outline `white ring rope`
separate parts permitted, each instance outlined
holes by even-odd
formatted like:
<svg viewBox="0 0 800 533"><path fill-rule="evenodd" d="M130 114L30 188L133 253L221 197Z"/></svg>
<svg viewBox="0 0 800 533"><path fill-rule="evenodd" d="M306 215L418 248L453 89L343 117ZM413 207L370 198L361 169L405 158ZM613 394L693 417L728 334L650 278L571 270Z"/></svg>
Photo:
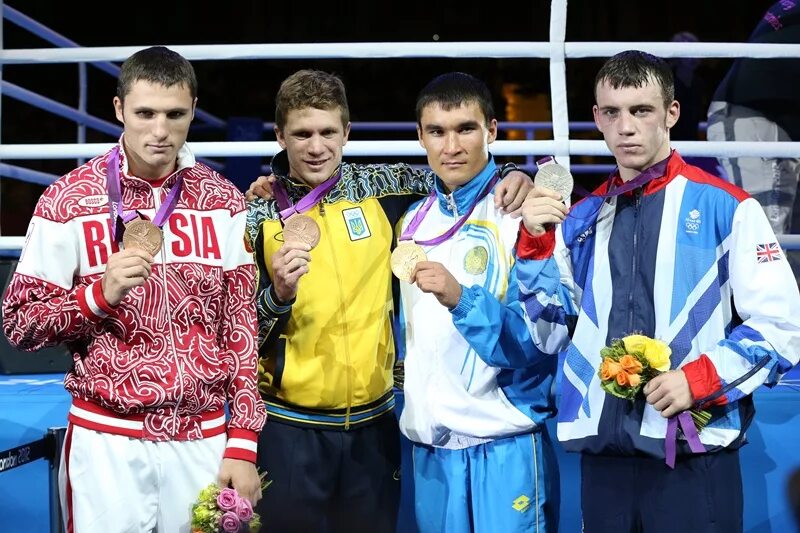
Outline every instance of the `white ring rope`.
<svg viewBox="0 0 800 533"><path fill-rule="evenodd" d="M793 158L800 154L800 142L757 142L753 141L721 142L695 141L675 141L671 143L681 154L689 156L752 157L770 156L774 157ZM547 155L552 154L558 156L564 154L596 156L611 156L610 152L604 141L594 140L500 140L493 143L490 148L495 156L519 156L533 154ZM60 159L89 158L103 153L112 147L113 143L90 143L86 144L10 144L0 145L0 160L33 159ZM204 157L257 156L261 157L272 156L281 150L275 141L221 142L189 142L196 156ZM343 153L348 156L425 156L425 152L416 140L402 141L348 141Z"/></svg>
<svg viewBox="0 0 800 533"><path fill-rule="evenodd" d="M397 42L351 43L176 45L168 46L191 61L220 60L245 60L268 59L274 60L315 59L463 58L551 58L552 47L550 42L517 41L513 42ZM564 54L567 59L609 57L619 52L632 49L645 51L664 58L683 57L728 58L748 57L753 58L800 58L800 44L752 43L721 43L699 42L688 43L628 42L565 42ZM122 61L145 46L14 49L0 52L0 64L23 64L72 63L106 61Z"/></svg>

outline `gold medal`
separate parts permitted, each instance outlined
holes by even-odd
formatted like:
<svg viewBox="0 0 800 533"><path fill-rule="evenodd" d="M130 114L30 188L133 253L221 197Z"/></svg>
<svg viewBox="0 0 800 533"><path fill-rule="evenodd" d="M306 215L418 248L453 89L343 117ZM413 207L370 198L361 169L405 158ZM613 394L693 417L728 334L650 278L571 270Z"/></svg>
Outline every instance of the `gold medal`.
<svg viewBox="0 0 800 533"><path fill-rule="evenodd" d="M139 248L144 250L154 257L160 250L162 245L163 239L160 228L150 221L142 219L137 219L126 224L122 242L125 249L132 249Z"/></svg>
<svg viewBox="0 0 800 533"><path fill-rule="evenodd" d="M316 222L310 216L299 214L294 214L285 221L283 230L284 242L306 242L312 249L319 243L321 234L320 229Z"/></svg>
<svg viewBox="0 0 800 533"><path fill-rule="evenodd" d="M421 261L427 261L426 255L422 247L412 241L401 241L391 254L391 269L395 276L399 279L410 283L412 274L417 263Z"/></svg>

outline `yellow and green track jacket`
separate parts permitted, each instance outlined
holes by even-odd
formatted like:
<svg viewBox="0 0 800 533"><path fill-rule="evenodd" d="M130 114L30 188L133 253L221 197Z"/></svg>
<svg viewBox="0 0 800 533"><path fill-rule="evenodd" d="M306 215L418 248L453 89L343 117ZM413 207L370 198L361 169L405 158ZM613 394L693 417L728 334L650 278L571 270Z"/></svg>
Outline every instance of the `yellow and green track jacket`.
<svg viewBox="0 0 800 533"><path fill-rule="evenodd" d="M259 385L269 416L286 423L308 427L345 430L370 423L393 409L392 374L395 352L392 332L393 310L393 279L389 261L396 223L412 202L430 191L434 177L430 171L416 170L408 165L357 165L341 163L341 179L315 207L303 214L313 218L320 227L321 241L311 252L310 271L301 278L296 300L287 305L279 304L272 289L272 257L283 244L282 225L275 200L249 202L247 232L259 272L258 313L261 368ZM272 160L273 172L282 182L294 204L311 189L289 177L286 155L283 151Z"/></svg>

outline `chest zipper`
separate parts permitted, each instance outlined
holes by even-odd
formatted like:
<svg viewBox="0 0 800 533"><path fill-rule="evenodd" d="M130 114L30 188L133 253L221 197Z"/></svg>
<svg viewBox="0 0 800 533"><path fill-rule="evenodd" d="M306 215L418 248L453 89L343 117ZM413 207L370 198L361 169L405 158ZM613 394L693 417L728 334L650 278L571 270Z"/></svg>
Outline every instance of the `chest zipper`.
<svg viewBox="0 0 800 533"><path fill-rule="evenodd" d="M325 212L324 204L320 201L319 205L319 213L325 229L325 234L330 237L325 239L328 243L337 281L336 285L338 289L341 314L341 327L347 372L346 373L346 395L345 430L350 429L350 416L352 400L352 380L350 370L351 362L349 344L349 336L347 324L347 315L346 300L342 288L342 283L340 270L337 259L335 247L330 236L332 235Z"/></svg>

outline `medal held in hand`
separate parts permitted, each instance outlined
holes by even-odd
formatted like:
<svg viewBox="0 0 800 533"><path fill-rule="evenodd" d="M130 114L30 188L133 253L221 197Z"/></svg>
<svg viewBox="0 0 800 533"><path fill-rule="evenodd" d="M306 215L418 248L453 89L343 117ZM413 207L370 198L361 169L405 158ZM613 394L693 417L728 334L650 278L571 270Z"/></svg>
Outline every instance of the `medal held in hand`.
<svg viewBox="0 0 800 533"><path fill-rule="evenodd" d="M304 214L322 201L325 196L335 187L341 177L341 170L337 168L337 172L300 199L296 205L293 204L284 185L279 178L273 185L273 191L279 210L279 216L284 225L283 232L284 242L306 242L312 249L320 242L321 236L320 228L314 219Z"/></svg>
<svg viewBox="0 0 800 533"><path fill-rule="evenodd" d="M295 214L286 219L283 230L284 242L304 242L309 245L312 249L319 243L321 234L320 229L316 222L309 216L301 214Z"/></svg>
<svg viewBox="0 0 800 533"><path fill-rule="evenodd" d="M422 247L412 241L401 241L396 248L392 251L390 262L392 271L397 278L410 283L413 272L415 267L418 262L427 260L427 257Z"/></svg>
<svg viewBox="0 0 800 533"><path fill-rule="evenodd" d="M413 239L415 233L422 223L427 213L435 202L437 197L436 189L432 190L422 206L417 210L412 219L401 235L397 246L392 253L390 262L392 271L398 279L410 283L414 269L419 261L428 261L425 250L419 245L434 246L444 242L455 234L466 222L480 200L489 193L500 178L499 172L495 170L483 190L475 199L463 215L446 232L432 239Z"/></svg>
<svg viewBox="0 0 800 533"><path fill-rule="evenodd" d="M161 231L154 223L148 220L141 219L137 219L126 224L122 242L125 249L129 249L140 248L154 256L159 252L162 246L163 239Z"/></svg>
<svg viewBox="0 0 800 533"><path fill-rule="evenodd" d="M537 187L546 188L561 194L563 201L568 202L571 196L574 184L573 178L569 170L565 167L555 162L552 158L548 157L536 162L539 168L534 178L534 185Z"/></svg>
<svg viewBox="0 0 800 533"><path fill-rule="evenodd" d="M161 229L175 209L182 189L183 177L180 173L163 202L156 212L152 221L143 218L134 210L126 212L122 200L122 190L119 172L119 146L115 146L109 153L107 157L107 187L109 202L109 213L112 239L117 243L121 242L124 249L130 249L141 248L154 257L161 250L163 242L163 235Z"/></svg>

